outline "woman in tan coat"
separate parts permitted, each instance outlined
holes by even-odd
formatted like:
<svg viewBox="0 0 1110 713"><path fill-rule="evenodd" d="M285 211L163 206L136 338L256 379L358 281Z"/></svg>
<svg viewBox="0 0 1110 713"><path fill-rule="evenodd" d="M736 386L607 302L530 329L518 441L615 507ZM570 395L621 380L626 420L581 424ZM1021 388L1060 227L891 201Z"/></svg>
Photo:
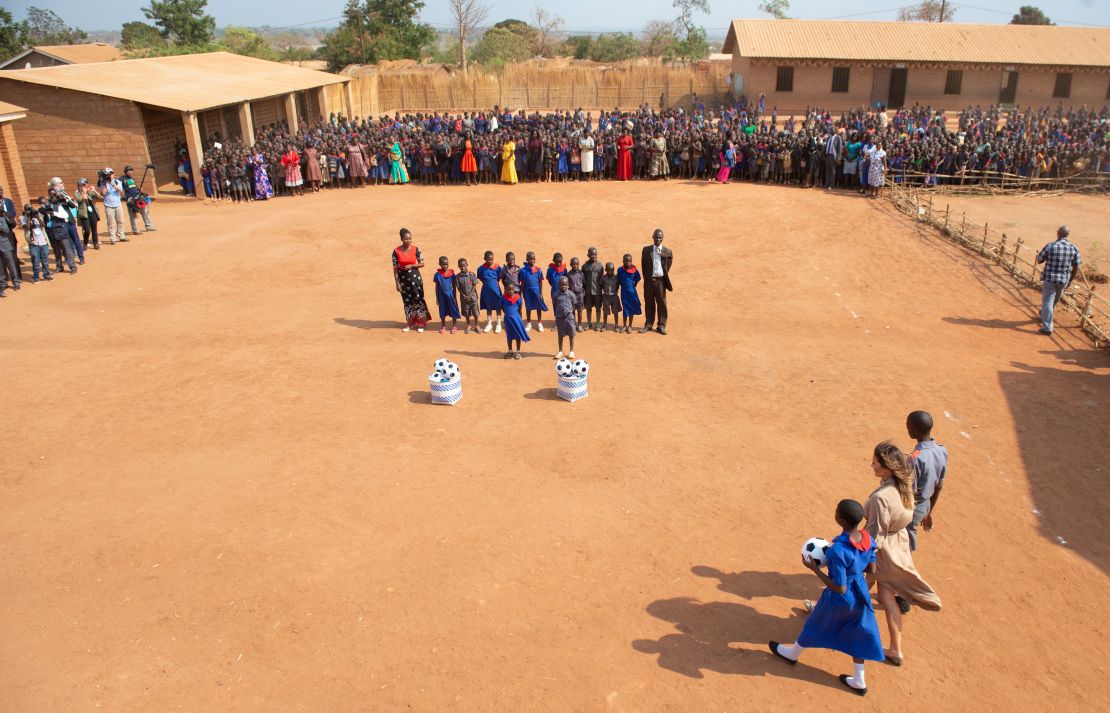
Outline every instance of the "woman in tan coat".
<svg viewBox="0 0 1110 713"><path fill-rule="evenodd" d="M877 583L877 597L885 612L890 638L890 648L885 652L888 662L896 666L902 665L902 615L896 600L897 595L929 611L940 611L941 599L915 569L909 546L909 535L906 528L912 521L914 502L914 473L904 454L893 443L885 442L875 446L871 468L882 484L870 495L865 505L867 529L878 547L873 577Z"/></svg>

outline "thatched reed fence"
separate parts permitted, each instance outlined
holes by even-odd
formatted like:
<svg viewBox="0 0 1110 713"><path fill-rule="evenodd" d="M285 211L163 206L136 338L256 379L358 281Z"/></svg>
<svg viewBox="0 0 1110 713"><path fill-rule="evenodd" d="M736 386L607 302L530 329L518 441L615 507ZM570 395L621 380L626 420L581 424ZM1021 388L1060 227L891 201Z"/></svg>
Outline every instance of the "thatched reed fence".
<svg viewBox="0 0 1110 713"><path fill-rule="evenodd" d="M1022 240L1010 241L1006 234L991 230L988 224L979 225L968 220L966 213L954 215L946 203L942 210L932 194L923 194L916 187L889 183L889 199L898 210L935 229L944 237L970 251L985 257L1007 272L1021 285L1040 290L1039 271L1035 261L1039 246L1026 246ZM1061 303L1076 314L1082 330L1092 338L1096 348L1110 346L1110 301L1096 293L1099 284L1093 284L1082 271L1067 289Z"/></svg>
<svg viewBox="0 0 1110 713"><path fill-rule="evenodd" d="M1064 176L1036 178L1003 172L989 171L978 171L954 175L940 175L904 170L890 169L888 175L903 186L925 188L940 193L957 195L962 194L978 195L1017 191L1024 192L1052 191L1073 192L1110 192L1110 173L1090 169L1071 170Z"/></svg>
<svg viewBox="0 0 1110 713"><path fill-rule="evenodd" d="M495 105L513 109L577 109L594 110L618 107L630 109L645 103L657 108L661 94L667 106L692 106L695 94L708 107L731 101L728 80L729 67L718 62L684 66L641 65L609 66L546 66L542 64L525 63L494 69L472 68L467 76L456 72L393 72L359 68L353 71L352 91L353 114L362 117L373 117L392 112L489 110Z"/></svg>

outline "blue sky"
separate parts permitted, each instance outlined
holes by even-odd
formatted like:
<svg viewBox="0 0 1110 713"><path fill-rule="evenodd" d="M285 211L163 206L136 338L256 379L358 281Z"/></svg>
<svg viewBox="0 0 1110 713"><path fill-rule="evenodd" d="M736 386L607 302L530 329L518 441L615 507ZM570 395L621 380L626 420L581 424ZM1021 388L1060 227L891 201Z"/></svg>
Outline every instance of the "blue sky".
<svg viewBox="0 0 1110 713"><path fill-rule="evenodd" d="M345 4L343 0L268 0L264 2L245 0L209 0L208 9L219 25L323 26L334 25ZM618 2L606 4L591 0L548 0L540 4L564 17L569 31L639 30L650 19L671 19L676 15L670 0L639 0L635 3ZM73 25L89 30L118 29L123 22L143 19L141 9L146 0L96 0L89 2L66 0L5 0L4 5L20 20L29 5L54 10ZM825 19L851 15L855 19L895 19L898 7L910 3L905 0L878 0L831 3L826 0L792 0L790 16L811 19ZM1110 25L1110 16L1106 12L1107 0L1041 0L1039 5L1059 24L1069 23ZM971 0L970 6L957 3L956 21L1005 24L1019 6L1037 0L1013 0L1006 2ZM723 1L710 0L712 15L697 18L712 34L723 33L732 17L760 17L757 0ZM526 19L533 5L525 0L488 0L490 23L509 17ZM438 26L449 26L450 18L446 0L427 0L421 19ZM630 4L638 10L635 15L626 11Z"/></svg>

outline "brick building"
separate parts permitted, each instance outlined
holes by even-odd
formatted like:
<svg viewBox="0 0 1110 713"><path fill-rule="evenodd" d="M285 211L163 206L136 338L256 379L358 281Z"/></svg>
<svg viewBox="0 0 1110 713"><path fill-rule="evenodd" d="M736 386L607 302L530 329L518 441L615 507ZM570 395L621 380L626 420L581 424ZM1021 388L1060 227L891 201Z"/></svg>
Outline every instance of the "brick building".
<svg viewBox="0 0 1110 713"><path fill-rule="evenodd" d="M16 124L14 134L19 143L27 186L33 191L43 189L50 177L57 175L72 181L79 177L94 179L98 170L108 165L121 172L122 165L155 163L154 184L146 183L151 193L176 185L175 144L186 144L197 186L202 185L202 137L237 137L253 144L256 129L277 122L312 122L333 112L350 114L349 78L227 53L213 53L0 71L0 96L26 107L27 118Z"/></svg>
<svg viewBox="0 0 1110 713"><path fill-rule="evenodd" d="M840 110L864 106L897 108L917 104L952 110L978 105L1083 106L1100 108L1110 101L1110 28L960 24L956 23L772 20L733 20L722 51L732 53L732 89L737 96L757 97L763 92L767 109L799 113L809 106Z"/></svg>
<svg viewBox="0 0 1110 713"><path fill-rule="evenodd" d="M33 47L0 63L0 69L26 69L84 63L113 61L123 59L122 53L117 47L104 43L83 44Z"/></svg>
<svg viewBox="0 0 1110 713"><path fill-rule="evenodd" d="M22 107L0 101L0 186L5 190L5 196L11 198L17 207L17 210L30 201L24 175L22 163L12 123L26 116L26 110Z"/></svg>

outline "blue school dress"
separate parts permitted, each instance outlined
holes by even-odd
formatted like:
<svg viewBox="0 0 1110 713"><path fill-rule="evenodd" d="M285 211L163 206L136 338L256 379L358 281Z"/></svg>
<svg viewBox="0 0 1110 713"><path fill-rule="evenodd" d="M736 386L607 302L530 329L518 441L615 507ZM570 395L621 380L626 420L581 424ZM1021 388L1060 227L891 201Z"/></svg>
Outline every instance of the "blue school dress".
<svg viewBox="0 0 1110 713"><path fill-rule="evenodd" d="M560 268L556 268L554 263L549 263L546 273L546 280L550 287L552 302L558 289L558 281L560 277L565 276L567 272L567 268L565 262Z"/></svg>
<svg viewBox="0 0 1110 713"><path fill-rule="evenodd" d="M503 312L503 326L508 345L511 349L513 340L519 340L523 343L530 341L528 334L525 330L520 311L522 301L519 294L514 294L510 297L502 295L500 299L500 307Z"/></svg>
<svg viewBox="0 0 1110 713"><path fill-rule="evenodd" d="M445 271L437 270L433 278L436 286L436 298L439 309L440 319L451 317L457 319L461 316L455 296L454 284L455 274L453 270L449 269Z"/></svg>
<svg viewBox="0 0 1110 713"><path fill-rule="evenodd" d="M564 175L569 172L568 152L566 148L560 145L557 150L557 172Z"/></svg>
<svg viewBox="0 0 1110 713"><path fill-rule="evenodd" d="M863 660L882 661L884 657L880 634L863 570L876 559L876 547L869 534L863 530L861 542L853 543L846 532L834 539L826 552L829 578L838 585L846 586L845 594L840 594L826 587L805 624L797 642L800 646L832 649Z"/></svg>
<svg viewBox="0 0 1110 713"><path fill-rule="evenodd" d="M542 295L542 284L544 280L544 273L542 269L525 265L518 274L526 311L534 310L542 312L548 311L548 307L545 302Z"/></svg>
<svg viewBox="0 0 1110 713"><path fill-rule="evenodd" d="M617 269L617 276L620 283L620 295L623 308L623 316L627 317L641 314L641 305L636 286L642 280L639 272L634 265L628 271L622 266Z"/></svg>
<svg viewBox="0 0 1110 713"><path fill-rule="evenodd" d="M500 286L501 267L495 263L491 268L483 263L476 271L477 277L482 284L479 303L479 307L483 310L496 311L501 310L501 298L502 294Z"/></svg>

